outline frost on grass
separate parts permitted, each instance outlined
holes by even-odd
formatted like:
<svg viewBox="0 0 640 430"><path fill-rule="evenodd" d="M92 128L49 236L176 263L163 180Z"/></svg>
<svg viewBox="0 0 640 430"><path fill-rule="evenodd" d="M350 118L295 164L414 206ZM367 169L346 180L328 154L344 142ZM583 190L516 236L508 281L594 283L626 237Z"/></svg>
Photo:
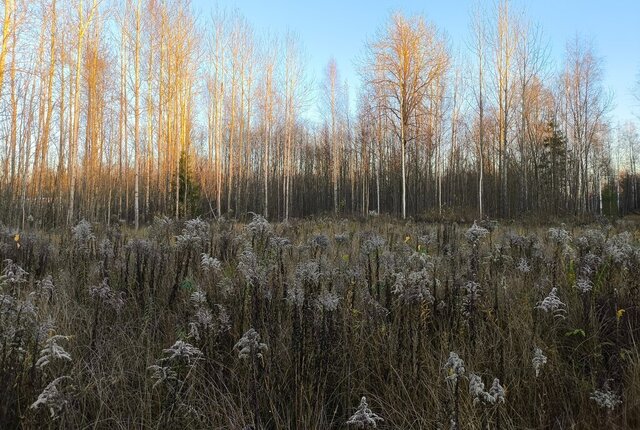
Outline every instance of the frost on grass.
<svg viewBox="0 0 640 430"><path fill-rule="evenodd" d="M68 340L69 336L56 335L51 337L46 341L45 346L40 352L40 356L35 365L41 369L54 361L72 361L71 355L60 345L57 343L61 340Z"/></svg>
<svg viewBox="0 0 640 430"><path fill-rule="evenodd" d="M447 373L446 379L450 381L457 382L459 378L463 376L465 372L464 361L454 352L450 352L449 357L447 361L444 366L444 368Z"/></svg>
<svg viewBox="0 0 640 430"><path fill-rule="evenodd" d="M380 421L384 421L383 418L372 412L367 403L365 395L363 396L358 407L356 411L349 419L346 423L349 426L359 429L373 428L377 428L377 423Z"/></svg>
<svg viewBox="0 0 640 430"><path fill-rule="evenodd" d="M68 376L62 376L55 379L45 387L43 391L39 395L37 399L30 407L30 409L37 409L41 406L48 408L50 413L50 417L53 419L57 418L64 407L68 402L69 396L62 387L61 382L72 379Z"/></svg>
<svg viewBox="0 0 640 430"><path fill-rule="evenodd" d="M267 344L259 342L261 339L259 334L251 327L241 338L234 347L234 349L238 350L238 358L245 359L254 356L254 353L258 358L262 358L264 352L268 350Z"/></svg>
<svg viewBox="0 0 640 430"><path fill-rule="evenodd" d="M534 350L534 355L532 359L532 364L535 371L535 374L536 378L538 377L542 368L547 362L547 357L544 355L542 350L538 347L537 346Z"/></svg>
<svg viewBox="0 0 640 430"><path fill-rule="evenodd" d="M550 313L557 317L563 318L566 313L566 304L561 301L558 296L556 287L553 287L550 292L536 307L536 308L548 313Z"/></svg>

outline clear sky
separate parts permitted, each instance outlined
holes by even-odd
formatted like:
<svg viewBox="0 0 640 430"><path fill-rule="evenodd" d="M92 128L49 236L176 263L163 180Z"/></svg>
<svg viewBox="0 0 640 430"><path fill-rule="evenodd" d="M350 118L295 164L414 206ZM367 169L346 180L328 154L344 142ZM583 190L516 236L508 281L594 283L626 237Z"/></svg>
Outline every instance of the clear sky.
<svg viewBox="0 0 640 430"><path fill-rule="evenodd" d="M232 10L236 9L244 15L259 34L268 31L282 36L287 29L298 33L306 52L308 73L316 82L320 81L325 66L331 56L335 58L342 77L348 79L352 87L359 83L354 61L362 52L365 43L385 21L391 12L420 13L447 34L454 50L465 54L470 14L474 0L271 0L194 0L193 6L201 12L203 20L217 4L223 9ZM513 0L512 5L525 10L530 21L540 24L551 51L551 61L556 65L561 63L567 41L578 35L592 41L596 53L604 60L604 85L614 92L614 108L611 114L614 123L633 118L632 110L639 111L631 95L631 88L640 69L640 0ZM488 0L486 6L490 8L494 1Z"/></svg>

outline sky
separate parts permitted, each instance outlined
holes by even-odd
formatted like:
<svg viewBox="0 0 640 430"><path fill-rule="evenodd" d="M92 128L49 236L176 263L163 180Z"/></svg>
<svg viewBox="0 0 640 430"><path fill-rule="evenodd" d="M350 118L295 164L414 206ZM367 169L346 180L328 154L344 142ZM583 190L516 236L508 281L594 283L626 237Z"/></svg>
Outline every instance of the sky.
<svg viewBox="0 0 640 430"><path fill-rule="evenodd" d="M465 54L469 31L470 12L476 0L216 0L193 0L193 5L204 20L216 4L222 9L239 11L260 35L266 32L283 36L287 30L297 33L306 53L308 73L318 86L327 63L331 57L335 58L342 78L348 80L353 95L359 82L356 61L362 55L365 44L386 21L392 12L399 11L409 14L420 13L446 34L455 53ZM633 113L640 114L640 108L630 93L640 71L640 0L512 0L511 5L524 10L530 21L541 26L544 39L549 46L552 68L561 64L567 42L579 36L591 42L597 55L602 58L604 67L604 86L614 93L614 105L610 115L614 124L636 118ZM494 0L484 1L489 9Z"/></svg>

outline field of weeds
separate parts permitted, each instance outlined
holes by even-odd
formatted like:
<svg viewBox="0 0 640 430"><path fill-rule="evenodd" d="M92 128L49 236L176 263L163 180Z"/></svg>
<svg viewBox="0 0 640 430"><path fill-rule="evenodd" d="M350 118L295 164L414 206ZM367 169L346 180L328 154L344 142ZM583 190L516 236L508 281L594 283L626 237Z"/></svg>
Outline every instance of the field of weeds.
<svg viewBox="0 0 640 430"><path fill-rule="evenodd" d="M226 220L177 222L163 217L139 232L85 222L57 232L1 230L0 340L0 428L105 428L288 429L375 428L387 429L640 428L640 247L637 222L551 227L502 226L489 222L470 225L408 223L381 218L367 222L323 220L271 224L258 215L247 225Z"/></svg>

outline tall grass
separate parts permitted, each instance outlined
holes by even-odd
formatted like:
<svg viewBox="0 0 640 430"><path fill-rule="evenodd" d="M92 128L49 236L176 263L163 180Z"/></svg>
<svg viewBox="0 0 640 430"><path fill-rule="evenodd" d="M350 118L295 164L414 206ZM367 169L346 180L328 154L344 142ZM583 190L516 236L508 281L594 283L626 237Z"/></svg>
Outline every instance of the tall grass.
<svg viewBox="0 0 640 430"><path fill-rule="evenodd" d="M160 217L142 233L83 222L69 230L50 232L1 230L0 336L0 428L198 428L241 429L414 428L640 428L640 309L640 247L636 224L545 227L404 223L383 218L366 223L323 219L274 225L257 216L247 225L226 220L177 222Z"/></svg>

